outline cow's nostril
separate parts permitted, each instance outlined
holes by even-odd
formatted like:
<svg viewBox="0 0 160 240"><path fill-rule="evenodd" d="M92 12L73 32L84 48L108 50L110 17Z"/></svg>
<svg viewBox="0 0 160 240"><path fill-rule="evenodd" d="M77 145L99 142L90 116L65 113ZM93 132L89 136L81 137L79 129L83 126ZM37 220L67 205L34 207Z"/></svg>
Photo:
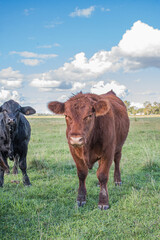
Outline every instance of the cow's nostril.
<svg viewBox="0 0 160 240"><path fill-rule="evenodd" d="M81 137L70 137L70 144L73 145L82 145L83 143L83 138Z"/></svg>
<svg viewBox="0 0 160 240"><path fill-rule="evenodd" d="M8 118L8 124L15 124L15 119Z"/></svg>

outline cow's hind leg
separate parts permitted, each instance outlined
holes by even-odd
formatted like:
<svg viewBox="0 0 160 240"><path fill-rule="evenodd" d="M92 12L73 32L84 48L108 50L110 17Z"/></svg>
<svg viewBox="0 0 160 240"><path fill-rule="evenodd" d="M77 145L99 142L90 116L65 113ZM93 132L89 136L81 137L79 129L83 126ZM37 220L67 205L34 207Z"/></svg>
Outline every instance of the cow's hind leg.
<svg viewBox="0 0 160 240"><path fill-rule="evenodd" d="M18 163L19 157L17 153L16 156L14 158L14 163L13 170L13 174L16 174L14 175L18 174Z"/></svg>
<svg viewBox="0 0 160 240"><path fill-rule="evenodd" d="M114 160L115 164L114 175L114 181L116 186L119 185L119 187L122 183L121 180L120 165L121 153L121 149L120 151L115 153Z"/></svg>
<svg viewBox="0 0 160 240"><path fill-rule="evenodd" d="M4 179L4 171L0 166L0 187L3 187Z"/></svg>

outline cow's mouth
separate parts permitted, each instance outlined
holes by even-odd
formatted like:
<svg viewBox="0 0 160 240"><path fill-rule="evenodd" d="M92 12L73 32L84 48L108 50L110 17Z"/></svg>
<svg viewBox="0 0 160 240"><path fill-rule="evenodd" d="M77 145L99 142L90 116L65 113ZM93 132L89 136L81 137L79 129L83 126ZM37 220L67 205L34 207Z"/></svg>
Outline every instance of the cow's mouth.
<svg viewBox="0 0 160 240"><path fill-rule="evenodd" d="M12 124L11 126L11 124L7 124L7 126L9 130L10 133L13 133L14 132L16 128L16 124Z"/></svg>
<svg viewBox="0 0 160 240"><path fill-rule="evenodd" d="M72 144L70 145L76 148L80 148L84 146L83 142L82 144Z"/></svg>

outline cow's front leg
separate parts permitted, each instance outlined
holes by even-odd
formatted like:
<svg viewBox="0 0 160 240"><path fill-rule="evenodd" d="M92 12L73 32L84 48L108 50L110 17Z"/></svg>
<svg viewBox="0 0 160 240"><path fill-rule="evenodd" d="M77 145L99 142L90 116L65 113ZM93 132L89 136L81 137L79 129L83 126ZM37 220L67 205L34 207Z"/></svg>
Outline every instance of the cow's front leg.
<svg viewBox="0 0 160 240"><path fill-rule="evenodd" d="M29 178L27 174L27 167L26 160L26 156L22 155L20 158L19 162L19 166L22 172L23 176L23 184L26 186L30 186L31 184Z"/></svg>
<svg viewBox="0 0 160 240"><path fill-rule="evenodd" d="M78 207L84 206L86 203L86 194L87 194L85 182L88 172L88 168L85 166L82 167L80 168L81 167L77 168L77 172L79 179L79 186L77 200Z"/></svg>
<svg viewBox="0 0 160 240"><path fill-rule="evenodd" d="M109 171L111 164L112 161L106 161L106 159L101 159L99 162L99 167L97 171L97 176L99 181L100 187L99 200L98 207L103 210L107 210L109 207L109 199L108 195L107 184L109 177Z"/></svg>
<svg viewBox="0 0 160 240"><path fill-rule="evenodd" d="M19 161L19 166L22 172L23 176L23 184L26 186L30 186L31 184L29 178L27 174L27 166L26 159L28 147L27 148L27 143L24 142L21 149L22 153L21 151Z"/></svg>

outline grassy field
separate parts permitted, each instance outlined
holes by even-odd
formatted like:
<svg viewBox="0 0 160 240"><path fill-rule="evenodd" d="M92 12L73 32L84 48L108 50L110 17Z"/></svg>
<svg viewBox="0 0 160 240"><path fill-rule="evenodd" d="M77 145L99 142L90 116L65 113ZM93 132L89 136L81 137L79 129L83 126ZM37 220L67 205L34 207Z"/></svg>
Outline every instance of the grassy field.
<svg viewBox="0 0 160 240"><path fill-rule="evenodd" d="M28 172L32 185L31 187L24 187L22 183L22 178L21 171L17 176L11 175L5 175L5 181L4 186L0 191L0 239L12 240L33 239L48 239L91 240L124 240L137 239L156 240L160 239L160 118L132 118L131 121L130 133L123 149L123 154L121 162L121 171L123 183L121 187L115 187L113 180L113 166L111 167L108 188L109 193L110 209L106 211L99 210L97 206L99 190L97 186L97 180L96 175L97 163L90 171L86 182L88 192L87 197L87 204L82 208L78 208L76 204L76 200L78 184L78 179L76 173L76 168L70 154L65 136L65 120L54 118L29 118L32 128L32 135L29 147L28 158ZM12 180L19 180L20 184L11 183ZM13 166L12 161L9 166Z"/></svg>

